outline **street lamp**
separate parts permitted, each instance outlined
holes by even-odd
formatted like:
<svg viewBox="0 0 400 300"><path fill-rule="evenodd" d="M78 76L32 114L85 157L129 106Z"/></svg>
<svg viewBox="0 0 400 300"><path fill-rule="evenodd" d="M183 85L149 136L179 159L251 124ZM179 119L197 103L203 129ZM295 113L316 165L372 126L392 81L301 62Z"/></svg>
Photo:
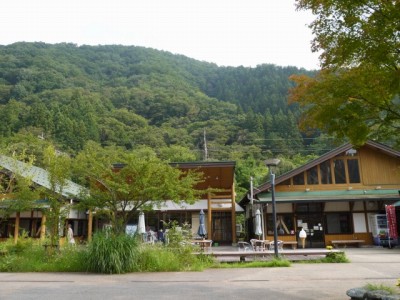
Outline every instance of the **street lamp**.
<svg viewBox="0 0 400 300"><path fill-rule="evenodd" d="M272 168L277 166L280 162L280 160L275 158L276 159L269 159L265 160L265 163L269 170L270 175L271 187L272 206L273 218L273 222L274 242L274 254L277 259L278 257L278 242L277 244L278 238L276 222L276 213L275 192L275 175L273 172Z"/></svg>

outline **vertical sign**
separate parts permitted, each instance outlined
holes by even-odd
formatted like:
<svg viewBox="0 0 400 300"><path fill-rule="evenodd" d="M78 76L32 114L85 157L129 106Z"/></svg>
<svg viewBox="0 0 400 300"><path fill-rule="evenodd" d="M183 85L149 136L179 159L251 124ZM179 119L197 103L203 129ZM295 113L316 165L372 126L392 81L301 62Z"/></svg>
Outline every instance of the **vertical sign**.
<svg viewBox="0 0 400 300"><path fill-rule="evenodd" d="M386 212L388 224L388 226L390 238L396 239L398 238L397 227L396 215L395 210L395 206L391 205L386 205Z"/></svg>

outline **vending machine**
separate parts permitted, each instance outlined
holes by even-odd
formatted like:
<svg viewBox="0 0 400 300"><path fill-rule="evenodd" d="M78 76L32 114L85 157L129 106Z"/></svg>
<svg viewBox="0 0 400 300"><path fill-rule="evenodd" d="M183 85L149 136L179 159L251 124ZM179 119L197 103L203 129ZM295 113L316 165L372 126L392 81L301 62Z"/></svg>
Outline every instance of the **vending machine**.
<svg viewBox="0 0 400 300"><path fill-rule="evenodd" d="M369 217L369 224L373 239L375 245L381 245L381 240L387 240L388 238L388 227L386 214L370 214Z"/></svg>

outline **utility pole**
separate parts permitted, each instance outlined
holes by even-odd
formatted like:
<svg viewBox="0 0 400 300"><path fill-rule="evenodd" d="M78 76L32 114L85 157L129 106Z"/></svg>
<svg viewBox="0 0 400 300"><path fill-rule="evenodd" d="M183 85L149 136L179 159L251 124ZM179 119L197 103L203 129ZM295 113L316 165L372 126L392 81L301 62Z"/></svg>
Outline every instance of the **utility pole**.
<svg viewBox="0 0 400 300"><path fill-rule="evenodd" d="M207 161L208 159L208 152L207 145L206 134L206 130L204 127L204 137L203 135L204 143L204 161Z"/></svg>

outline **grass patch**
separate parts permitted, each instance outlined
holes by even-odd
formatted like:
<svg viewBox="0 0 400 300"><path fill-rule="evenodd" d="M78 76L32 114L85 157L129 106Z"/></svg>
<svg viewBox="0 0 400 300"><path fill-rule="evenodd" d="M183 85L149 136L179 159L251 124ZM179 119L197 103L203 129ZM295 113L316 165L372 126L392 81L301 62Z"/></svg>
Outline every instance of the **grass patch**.
<svg viewBox="0 0 400 300"><path fill-rule="evenodd" d="M201 271L213 265L214 261L212 258L205 255L193 255L193 247L190 245L183 245L177 248L160 245L144 245L140 247L136 271L157 272L189 271Z"/></svg>
<svg viewBox="0 0 400 300"><path fill-rule="evenodd" d="M212 267L214 268L256 268L277 267L290 267L291 265L290 261L280 258L274 258L274 259L267 261L257 261L247 262L227 263L222 263L216 264Z"/></svg>
<svg viewBox="0 0 400 300"><path fill-rule="evenodd" d="M320 259L302 260L296 261L296 263L312 264L319 263L349 263L350 261L346 256L344 252L331 252L326 255L326 257Z"/></svg>
<svg viewBox="0 0 400 300"><path fill-rule="evenodd" d="M392 295L397 294L398 294L398 291L393 287L388 286L381 284L373 284L367 283L364 287L365 289L370 291L381 290L385 291Z"/></svg>

